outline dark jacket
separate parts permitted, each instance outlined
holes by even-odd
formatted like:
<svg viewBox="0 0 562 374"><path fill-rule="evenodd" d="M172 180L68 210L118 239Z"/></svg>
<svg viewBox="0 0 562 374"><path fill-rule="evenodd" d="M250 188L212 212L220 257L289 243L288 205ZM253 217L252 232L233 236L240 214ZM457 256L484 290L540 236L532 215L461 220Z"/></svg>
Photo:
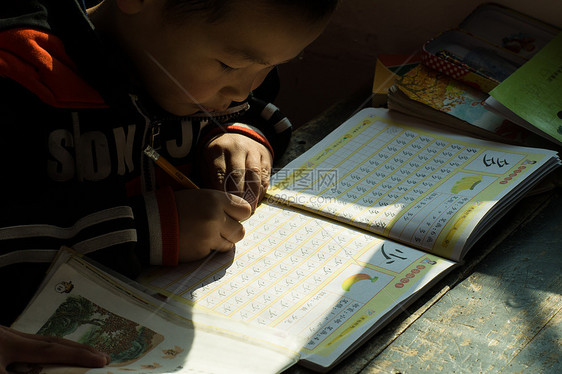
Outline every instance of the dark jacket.
<svg viewBox="0 0 562 374"><path fill-rule="evenodd" d="M0 196L0 276L4 303L14 307L1 309L0 323L8 324L27 302L56 251L63 245L69 246L130 277L137 275L143 263L175 265L178 257L178 225L173 190L180 187L152 164L142 151L148 143L154 145L165 158L196 179L191 166L200 146L217 133L226 131L242 133L264 144L277 156L283 151L290 137L290 123L272 106L251 96L248 101L212 118L205 115L181 118L162 111L136 87L130 84L122 70L118 55L97 35L78 0L1 0L0 5L0 158L2 166ZM250 126L233 124L233 120Z"/></svg>

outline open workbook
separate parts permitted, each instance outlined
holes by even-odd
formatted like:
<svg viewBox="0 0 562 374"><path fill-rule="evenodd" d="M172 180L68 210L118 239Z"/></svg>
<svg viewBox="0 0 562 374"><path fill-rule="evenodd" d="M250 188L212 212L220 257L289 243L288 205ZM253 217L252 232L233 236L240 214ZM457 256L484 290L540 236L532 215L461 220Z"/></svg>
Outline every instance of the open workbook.
<svg viewBox="0 0 562 374"><path fill-rule="evenodd" d="M145 286L178 302L225 316L279 329L306 340L300 352L300 363L321 372L331 368L462 259L471 246L519 199L543 177L561 163L554 151L505 145L437 132L416 119L382 109L369 108L360 111L315 146L275 174L265 200L244 224L247 234L232 253L217 254L197 263L150 271L140 280Z"/></svg>
<svg viewBox="0 0 562 374"><path fill-rule="evenodd" d="M159 308L175 310L174 317L155 315L154 319L144 316L140 324L154 332L152 340L157 355L176 346L195 353L186 357L185 367L198 368L197 352L221 356L211 338L216 331L228 331L222 335L231 344L227 356L239 352L238 360L251 362L258 355L277 364L266 370L248 372L275 372L297 361L317 371L326 371L339 362L463 259L469 249L517 201L543 177L559 165L560 161L555 151L504 145L438 132L419 120L382 109L361 110L315 146L274 175L266 198L244 224L246 236L230 253L215 253L200 261L171 268L151 268L138 281L156 300L167 299ZM203 319L202 339L181 345L177 340L178 334L185 334L188 340L198 332L174 327L185 312ZM134 311L147 297L134 294L129 306L119 307L124 316L136 315ZM114 296L109 300L89 293L90 300L105 310L118 303ZM90 269L87 274L88 289L93 288L99 273ZM243 330L234 323L240 322L253 327ZM56 287L63 278L50 280ZM21 318L19 323L31 323L29 319ZM213 331L213 315L218 319ZM31 331L43 326L38 322Z"/></svg>

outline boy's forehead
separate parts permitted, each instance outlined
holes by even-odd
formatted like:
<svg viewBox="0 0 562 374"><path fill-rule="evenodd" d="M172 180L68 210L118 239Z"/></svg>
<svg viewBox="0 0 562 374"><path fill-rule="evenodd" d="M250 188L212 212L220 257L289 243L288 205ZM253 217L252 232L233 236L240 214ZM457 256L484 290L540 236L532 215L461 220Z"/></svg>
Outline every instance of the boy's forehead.
<svg viewBox="0 0 562 374"><path fill-rule="evenodd" d="M219 48L214 50L242 61L246 61L265 66L277 65L293 59L299 55L305 47L317 37L325 26L325 22L311 22L301 17L289 17L285 12L261 12L259 7L242 9L237 7L228 12L220 21L210 23L200 19L188 24L189 32L193 32L206 42L202 43Z"/></svg>
<svg viewBox="0 0 562 374"><path fill-rule="evenodd" d="M290 56L289 60L277 61L272 61L267 57L262 55L262 53L258 51L251 48L239 48L231 45L225 46L225 52L230 55L236 58L253 63L267 66L271 66L277 64L288 62L291 58L296 56Z"/></svg>

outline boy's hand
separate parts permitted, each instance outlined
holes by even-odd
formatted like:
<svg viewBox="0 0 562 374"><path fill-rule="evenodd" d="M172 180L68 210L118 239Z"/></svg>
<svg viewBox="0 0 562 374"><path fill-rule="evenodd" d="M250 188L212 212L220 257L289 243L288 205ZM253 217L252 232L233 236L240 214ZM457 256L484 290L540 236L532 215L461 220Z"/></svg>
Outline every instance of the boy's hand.
<svg viewBox="0 0 562 374"><path fill-rule="evenodd" d="M264 196L268 188L273 159L268 149L262 144L242 134L230 133L225 133L212 140L205 148L202 169L202 177L208 187L228 192L242 197L250 203L253 211Z"/></svg>
<svg viewBox="0 0 562 374"><path fill-rule="evenodd" d="M90 367L92 368L105 366L110 360L108 355L97 351L93 348L85 345L61 338L36 335L23 333L7 327L0 326L0 374L8 374L7 366L13 363L40 364L60 364L73 366Z"/></svg>
<svg viewBox="0 0 562 374"><path fill-rule="evenodd" d="M193 261L205 257L213 250L220 251L232 250L235 243L242 239L245 233L242 225L239 221L246 219L251 215L251 206L242 198L222 191L207 189L199 189L195 190L180 190L175 192L176 205L178 210L179 220L180 239L179 262Z"/></svg>

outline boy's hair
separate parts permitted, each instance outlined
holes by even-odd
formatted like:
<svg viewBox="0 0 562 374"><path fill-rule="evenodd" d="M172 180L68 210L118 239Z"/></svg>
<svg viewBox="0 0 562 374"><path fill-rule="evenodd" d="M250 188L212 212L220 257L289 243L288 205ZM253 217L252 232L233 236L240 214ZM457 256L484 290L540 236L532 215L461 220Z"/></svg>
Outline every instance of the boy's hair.
<svg viewBox="0 0 562 374"><path fill-rule="evenodd" d="M238 0L167 0L166 9L171 16L174 17L182 14L199 12L205 17L208 22L216 22L221 20L229 11L233 7L237 5ZM319 21L332 14L336 7L339 0L255 0L257 3L300 10L304 16L312 22Z"/></svg>

